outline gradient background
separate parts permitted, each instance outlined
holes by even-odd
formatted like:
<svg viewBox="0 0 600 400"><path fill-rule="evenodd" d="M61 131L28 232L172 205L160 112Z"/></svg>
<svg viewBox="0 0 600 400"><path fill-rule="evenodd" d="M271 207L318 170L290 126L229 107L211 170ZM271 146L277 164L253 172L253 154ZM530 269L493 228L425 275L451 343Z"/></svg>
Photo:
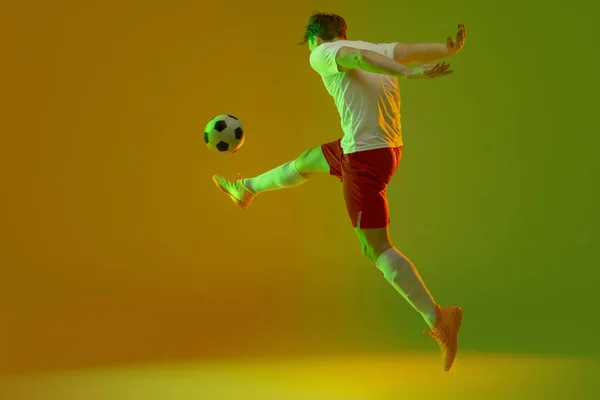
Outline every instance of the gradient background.
<svg viewBox="0 0 600 400"><path fill-rule="evenodd" d="M346 357L355 354L403 354L419 352L437 357L437 346L422 335L423 321L363 258L344 209L338 180L320 176L298 189L262 195L246 213L237 209L211 184L212 173L255 175L297 156L302 150L340 137L339 121L333 102L308 63L308 49L295 45L312 10L344 14L349 26L349 37L373 41L433 42L455 34L457 23L465 23L469 37L465 49L453 62L455 74L445 80L401 82L405 149L402 165L389 190L392 241L415 262L438 303L462 305L466 315L461 338L462 353L514 355L515 372L523 356L569 359L573 383L587 399L577 368L599 357L595 291L599 281L597 132L597 54L592 12L582 1L508 0L500 3L472 0L413 2L313 1L278 3L267 1L222 1L207 5L194 0L85 2L61 0L53 2L15 2L1 7L2 89L0 312L0 375L11 375L182 359L205 361L254 357ZM248 134L244 148L234 156L213 154L204 147L201 132L208 119L221 112L239 116Z"/></svg>

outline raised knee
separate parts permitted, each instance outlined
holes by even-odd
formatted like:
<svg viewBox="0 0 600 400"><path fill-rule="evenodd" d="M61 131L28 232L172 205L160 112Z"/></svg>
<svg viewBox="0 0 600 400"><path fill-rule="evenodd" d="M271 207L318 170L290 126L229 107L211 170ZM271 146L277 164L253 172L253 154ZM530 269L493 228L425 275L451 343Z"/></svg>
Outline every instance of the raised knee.
<svg viewBox="0 0 600 400"><path fill-rule="evenodd" d="M388 241L383 243L372 244L370 243L361 243L361 249L364 257L371 262L375 264L377 261L380 255L391 247L391 245Z"/></svg>
<svg viewBox="0 0 600 400"><path fill-rule="evenodd" d="M361 243L361 248L363 256L368 260L374 264L378 261L377 260L382 253L391 247L389 244L385 243L375 245L368 243Z"/></svg>
<svg viewBox="0 0 600 400"><path fill-rule="evenodd" d="M376 263L375 253L371 246L365 245L363 245L362 248L362 253L365 258L369 261L373 263Z"/></svg>
<svg viewBox="0 0 600 400"><path fill-rule="evenodd" d="M309 161L310 149L304 151L294 160L294 164L299 173L306 177L310 176L309 165Z"/></svg>

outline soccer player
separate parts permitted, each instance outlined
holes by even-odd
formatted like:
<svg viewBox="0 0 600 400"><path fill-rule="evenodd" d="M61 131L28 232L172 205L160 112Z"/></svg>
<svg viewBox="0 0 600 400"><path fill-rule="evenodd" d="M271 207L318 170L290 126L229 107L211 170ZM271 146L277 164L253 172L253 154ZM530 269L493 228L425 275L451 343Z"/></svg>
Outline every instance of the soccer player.
<svg viewBox="0 0 600 400"><path fill-rule="evenodd" d="M452 73L447 62L423 65L413 68L407 66L415 62L426 63L457 54L467 40L464 25L459 25L455 40L447 36L445 43L434 44L374 43L346 40L347 25L343 17L329 13L314 13L309 19L302 43L308 43L311 67L319 74L327 90L334 100L340 115L343 134L341 139L304 151L295 159L253 178L238 177L233 182L218 175L213 176L214 183L241 208L246 209L257 195L270 191L295 187L304 183L314 174L331 174L341 180L347 211L362 248L364 256L382 272L384 277L422 316L430 329L423 331L437 341L441 349L444 370L449 371L455 359L458 343L458 335L463 315L462 309L456 306L440 307L434 300L411 261L391 243L388 228L390 222L386 192L386 188L400 163L403 146L400 117L400 99L398 77L414 80L440 78Z"/></svg>

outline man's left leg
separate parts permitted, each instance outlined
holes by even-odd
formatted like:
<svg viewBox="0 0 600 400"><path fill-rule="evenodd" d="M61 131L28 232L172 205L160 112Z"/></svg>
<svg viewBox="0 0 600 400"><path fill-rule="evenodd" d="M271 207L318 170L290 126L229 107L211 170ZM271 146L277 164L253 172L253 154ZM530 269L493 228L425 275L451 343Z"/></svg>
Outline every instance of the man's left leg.
<svg viewBox="0 0 600 400"><path fill-rule="evenodd" d="M431 329L435 326L437 319L436 309L437 305L422 279L413 263L393 245L390 239L387 223L370 223L374 225L386 224L380 228L363 228L355 227L355 231L359 239L364 256L375 265L382 272L384 277L396 291L400 293L415 310L421 314L427 324ZM369 223L368 219L362 223Z"/></svg>
<svg viewBox="0 0 600 400"><path fill-rule="evenodd" d="M440 345L444 370L449 371L453 364L456 356L458 344L458 334L462 321L463 313L461 308L455 306L443 307L437 305L424 283L413 263L397 249L393 245L389 239L388 226L381 228L355 228L365 256L383 273L384 277L407 301L417 311L421 314L430 328L426 333Z"/></svg>
<svg viewBox="0 0 600 400"><path fill-rule="evenodd" d="M350 155L345 159L343 179L344 196L348 212L360 242L364 256L381 270L385 278L423 317L432 330L427 333L440 344L445 372L450 369L455 359L458 342L458 332L462 319L462 310L457 307L438 307L412 262L393 246L389 236L389 214L386 193L386 188L400 161L401 149L379 149Z"/></svg>

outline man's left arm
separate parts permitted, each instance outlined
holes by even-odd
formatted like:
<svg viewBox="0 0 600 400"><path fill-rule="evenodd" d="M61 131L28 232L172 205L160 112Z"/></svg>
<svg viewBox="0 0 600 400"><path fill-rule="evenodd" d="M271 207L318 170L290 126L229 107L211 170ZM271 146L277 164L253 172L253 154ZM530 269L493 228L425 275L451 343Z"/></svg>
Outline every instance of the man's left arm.
<svg viewBox="0 0 600 400"><path fill-rule="evenodd" d="M455 40L450 37L446 37L446 43L432 43L410 44L397 43L394 49L394 58L396 61L406 65L417 62L420 63L426 63L458 54L464 45L467 37L464 25L459 24Z"/></svg>

